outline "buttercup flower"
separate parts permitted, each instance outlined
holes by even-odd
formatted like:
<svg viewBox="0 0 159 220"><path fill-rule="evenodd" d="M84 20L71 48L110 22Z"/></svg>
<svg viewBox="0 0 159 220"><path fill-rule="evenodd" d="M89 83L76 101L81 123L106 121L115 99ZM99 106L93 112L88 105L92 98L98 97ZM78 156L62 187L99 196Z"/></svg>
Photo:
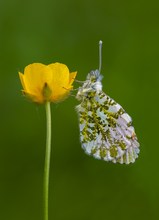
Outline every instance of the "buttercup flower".
<svg viewBox="0 0 159 220"><path fill-rule="evenodd" d="M23 87L23 91L24 95L31 99L34 102L38 103L53 102L58 102L62 100L67 97L70 91L73 87L72 84L76 76L77 72L74 72L70 73L68 68L65 64L57 63L53 63L49 65L45 65L40 63L34 63L25 67L24 72L24 74L23 74L19 72L19 76Z"/></svg>

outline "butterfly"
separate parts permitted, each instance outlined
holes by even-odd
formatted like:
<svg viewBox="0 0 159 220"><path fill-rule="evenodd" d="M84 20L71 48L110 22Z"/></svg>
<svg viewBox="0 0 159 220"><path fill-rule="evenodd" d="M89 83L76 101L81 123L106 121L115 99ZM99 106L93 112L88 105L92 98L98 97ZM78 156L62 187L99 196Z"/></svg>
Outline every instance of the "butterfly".
<svg viewBox="0 0 159 220"><path fill-rule="evenodd" d="M125 164L134 163L139 153L139 142L138 142L134 127L133 127L131 118L122 107L121 105L116 102L106 94L102 91L102 76L99 70L95 70L90 72L87 76L86 80L81 87L79 87L76 97L81 103L76 107L77 112L79 117L80 139L82 147L87 154L91 155L97 159L101 159L115 163Z"/></svg>

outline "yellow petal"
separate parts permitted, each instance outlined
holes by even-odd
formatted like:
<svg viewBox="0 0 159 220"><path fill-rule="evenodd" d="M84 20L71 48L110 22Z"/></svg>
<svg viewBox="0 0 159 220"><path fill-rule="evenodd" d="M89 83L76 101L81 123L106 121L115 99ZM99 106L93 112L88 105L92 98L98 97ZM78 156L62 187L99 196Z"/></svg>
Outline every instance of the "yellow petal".
<svg viewBox="0 0 159 220"><path fill-rule="evenodd" d="M20 72L19 71L19 75L21 83L25 91L26 89L26 87L24 81L24 77L23 79L24 75Z"/></svg>
<svg viewBox="0 0 159 220"><path fill-rule="evenodd" d="M61 100L65 98L68 95L69 91L68 87L69 85L69 75L70 75L68 67L64 64L58 63L54 63L47 66L52 69L52 76L53 74L51 86L52 90L52 94L51 99L52 102L56 102Z"/></svg>
<svg viewBox="0 0 159 220"><path fill-rule="evenodd" d="M35 94L40 96L45 83L50 84L50 83L52 80L52 72L50 68L49 69L46 65L39 63L34 63L29 65L25 68L24 72L23 83L24 81L25 88L28 93Z"/></svg>
<svg viewBox="0 0 159 220"><path fill-rule="evenodd" d="M55 84L60 86L64 86L68 84L69 80L69 71L68 67L64 64L58 63L54 63L47 66L50 67L52 71L52 82L53 86Z"/></svg>
<svg viewBox="0 0 159 220"><path fill-rule="evenodd" d="M71 74L70 72L69 83L71 86L74 81L77 74L77 72L72 72Z"/></svg>
<svg viewBox="0 0 159 220"><path fill-rule="evenodd" d="M42 102L43 104L45 100L44 100L43 96L40 96L36 94L32 94L27 92L24 90L22 90L23 94L29 99L34 102L42 104Z"/></svg>

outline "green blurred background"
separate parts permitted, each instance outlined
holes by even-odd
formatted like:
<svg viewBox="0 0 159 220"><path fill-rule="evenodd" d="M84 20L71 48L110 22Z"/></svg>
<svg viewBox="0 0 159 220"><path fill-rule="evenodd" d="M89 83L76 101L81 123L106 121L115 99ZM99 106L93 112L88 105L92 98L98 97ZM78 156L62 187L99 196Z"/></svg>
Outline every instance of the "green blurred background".
<svg viewBox="0 0 159 220"><path fill-rule="evenodd" d="M136 0L132 1L120 0L91 0L51 0L29 0L25 1L19 0L0 0L0 101L1 105L0 110L0 220L43 220L43 209L42 190L45 147L45 115L44 106L37 106L25 100L21 93L21 86L17 72L22 71L26 65L35 62L41 62L47 64L58 61L67 64L71 71L78 71L77 80L84 80L90 70L98 68L98 41L103 39L103 63L102 70L104 77L103 81L104 91L122 105L132 117L141 146L140 158L132 165L125 165L113 164L100 161L86 155L81 148L79 140L78 121L75 106L79 103L72 97L61 103L52 105L52 120L53 130L50 185L50 220L81 220L149 219L159 219L159 160L158 125L159 121L158 110L159 105L158 100L159 77L158 64L159 46L158 42L159 36L159 4L157 0L148 1ZM75 84L76 89L79 84Z"/></svg>

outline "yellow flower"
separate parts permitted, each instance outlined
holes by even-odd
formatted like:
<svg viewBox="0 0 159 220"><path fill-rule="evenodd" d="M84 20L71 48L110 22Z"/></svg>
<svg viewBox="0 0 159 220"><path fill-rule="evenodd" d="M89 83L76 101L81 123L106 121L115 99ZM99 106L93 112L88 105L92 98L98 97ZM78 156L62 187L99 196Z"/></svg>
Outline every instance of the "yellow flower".
<svg viewBox="0 0 159 220"><path fill-rule="evenodd" d="M53 63L49 65L45 65L40 63L34 63L25 67L24 72L24 74L23 74L19 72L19 76L23 87L23 91L24 95L31 99L33 102L40 103L45 103L46 101L53 102L57 102L62 100L67 97L70 91L73 87L72 84L76 76L77 72L75 72L69 73L69 69L68 68L65 64L57 63Z"/></svg>

